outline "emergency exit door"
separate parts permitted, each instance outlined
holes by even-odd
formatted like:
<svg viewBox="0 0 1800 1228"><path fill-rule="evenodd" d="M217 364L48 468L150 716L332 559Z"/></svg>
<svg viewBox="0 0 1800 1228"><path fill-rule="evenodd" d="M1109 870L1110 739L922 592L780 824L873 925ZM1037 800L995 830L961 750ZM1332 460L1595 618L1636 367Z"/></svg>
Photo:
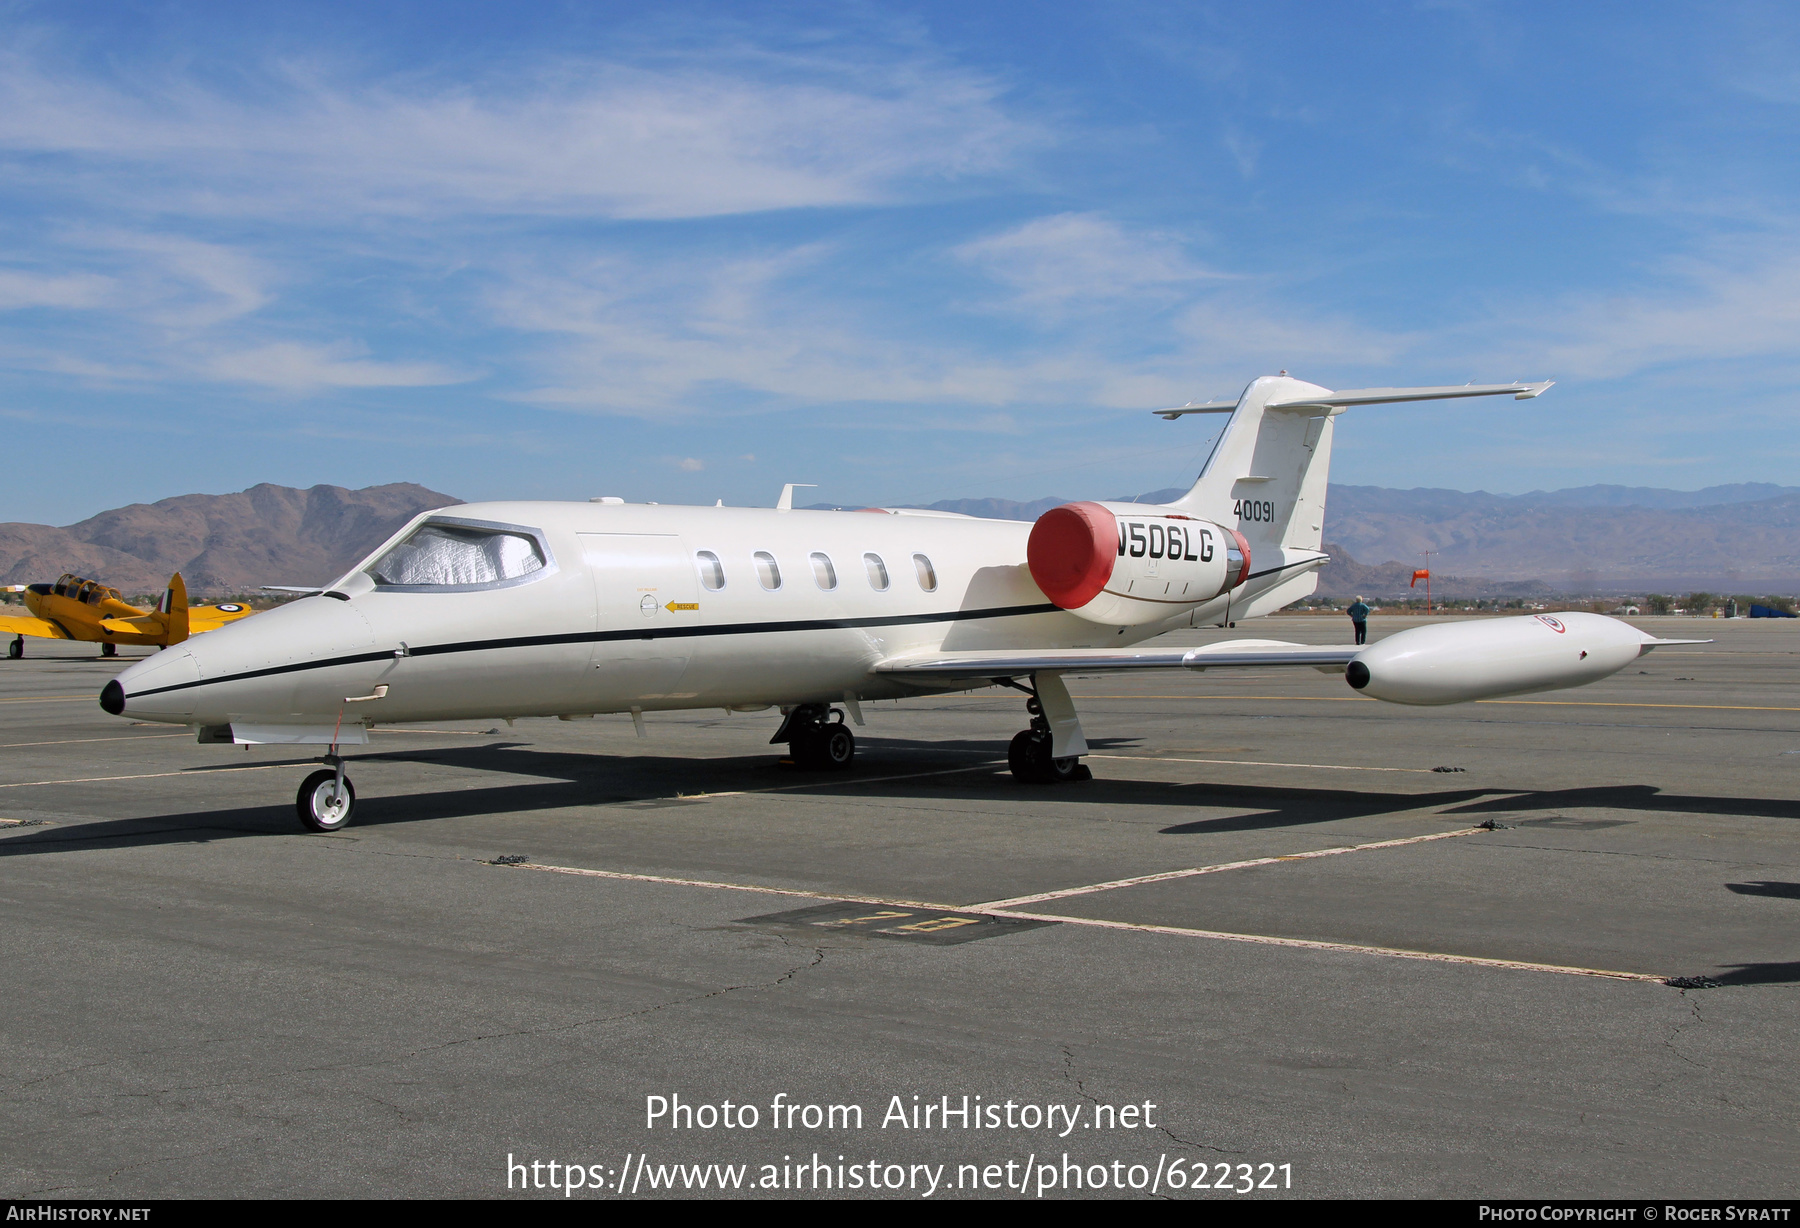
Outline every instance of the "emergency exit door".
<svg viewBox="0 0 1800 1228"><path fill-rule="evenodd" d="M656 701L686 697L678 690L694 641L682 633L699 625L698 580L683 539L673 535L580 533L584 562L594 586L598 635L589 663L598 692L613 707L656 706Z"/></svg>

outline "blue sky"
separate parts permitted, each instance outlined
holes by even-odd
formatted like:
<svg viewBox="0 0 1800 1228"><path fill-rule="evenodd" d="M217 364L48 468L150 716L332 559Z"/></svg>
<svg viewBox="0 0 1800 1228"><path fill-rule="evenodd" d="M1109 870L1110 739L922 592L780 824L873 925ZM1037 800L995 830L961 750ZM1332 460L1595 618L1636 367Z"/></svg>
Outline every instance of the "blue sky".
<svg viewBox="0 0 1800 1228"><path fill-rule="evenodd" d="M1145 409L1223 393L1279 368L1332 387L1556 378L1540 401L1358 410L1339 420L1336 481L1514 492L1604 482L1680 487L1795 479L1800 401L1800 11L1785 5L1382 3L1356 4L365 4L0 4L0 429L7 444L0 519L63 523L124 502L252 485L417 481L465 498L539 497L771 504L783 481L819 483L815 498L845 505L977 496L1110 496L1188 481L1214 422L1155 420Z"/></svg>

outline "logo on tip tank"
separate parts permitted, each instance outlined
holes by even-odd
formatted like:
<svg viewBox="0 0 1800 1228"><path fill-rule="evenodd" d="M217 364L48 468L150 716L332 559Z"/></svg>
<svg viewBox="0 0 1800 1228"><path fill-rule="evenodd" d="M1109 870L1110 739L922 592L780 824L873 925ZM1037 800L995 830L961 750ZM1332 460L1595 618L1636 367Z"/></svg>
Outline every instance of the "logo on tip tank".
<svg viewBox="0 0 1800 1228"><path fill-rule="evenodd" d="M1560 620L1548 615L1536 615L1537 620L1541 622L1559 634L1566 633L1566 627Z"/></svg>

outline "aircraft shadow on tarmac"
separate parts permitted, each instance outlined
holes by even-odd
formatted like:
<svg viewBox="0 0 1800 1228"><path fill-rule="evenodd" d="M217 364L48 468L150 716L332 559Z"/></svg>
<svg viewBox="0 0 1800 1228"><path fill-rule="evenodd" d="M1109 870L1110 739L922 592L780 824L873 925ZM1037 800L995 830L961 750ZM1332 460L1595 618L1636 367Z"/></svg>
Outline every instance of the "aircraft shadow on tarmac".
<svg viewBox="0 0 1800 1228"><path fill-rule="evenodd" d="M706 759L547 750L522 742L378 752L353 757L350 768L366 785L378 784L382 764L421 764L537 779L472 788L433 787L413 793L368 796L360 806L354 830L430 820L607 806L642 809L692 806L684 794L802 788L811 796L859 798L928 796L972 801L995 800L1234 811L1162 827L1161 834L1184 836L1309 825L1384 814L1436 810L1446 816L1504 815L1516 823L1530 823L1533 812L1560 820L1560 810L1583 808L1705 815L1795 818L1800 807L1783 800L1669 794L1649 785L1518 792L1474 787L1422 792L1144 780L1115 775L1131 768L1113 759L1093 781L1053 786L1019 786L1010 779L993 743L985 741L906 742L865 739L866 755L846 774L801 773L779 766L771 753ZM59 850L198 842L262 835L295 835L297 824L283 783L272 804L84 823L70 828L33 829L0 839L0 858ZM1800 894L1800 884L1732 884L1740 894ZM310 757L242 764L243 769L314 763ZM195 779L215 782L235 769L197 771ZM1095 746L1129 744L1128 739L1108 739ZM975 754L994 757L987 763L969 763ZM911 753L902 762L889 755L903 749Z"/></svg>

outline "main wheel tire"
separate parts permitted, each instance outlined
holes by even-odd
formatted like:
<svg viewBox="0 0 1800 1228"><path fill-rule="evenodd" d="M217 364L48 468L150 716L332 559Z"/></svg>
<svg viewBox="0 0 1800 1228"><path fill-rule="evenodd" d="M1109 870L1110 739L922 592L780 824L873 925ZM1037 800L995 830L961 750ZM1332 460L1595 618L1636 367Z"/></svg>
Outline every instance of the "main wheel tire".
<svg viewBox="0 0 1800 1228"><path fill-rule="evenodd" d="M1014 736L1009 745L1008 758L1009 766L1016 779L1022 783L1035 784L1091 780L1092 772L1075 757L1051 758L1051 740L1047 735L1035 730L1024 730Z"/></svg>
<svg viewBox="0 0 1800 1228"><path fill-rule="evenodd" d="M341 796L336 787L338 776L334 769L326 768L310 774L300 786L296 802L299 819L303 826L312 831L326 833L338 831L348 825L354 813L355 803L354 787L346 775Z"/></svg>
<svg viewBox="0 0 1800 1228"><path fill-rule="evenodd" d="M7 650L7 655L9 659L21 659L24 654L24 647L22 637L17 637L8 643Z"/></svg>
<svg viewBox="0 0 1800 1228"><path fill-rule="evenodd" d="M1008 760L1010 770L1018 782L1028 784L1049 783L1049 774L1048 740L1033 730L1025 730L1015 734L1009 745Z"/></svg>
<svg viewBox="0 0 1800 1228"><path fill-rule="evenodd" d="M849 728L840 723L829 723L804 730L789 742L790 750L795 765L805 770L841 770L849 766L855 755L855 740Z"/></svg>
<svg viewBox="0 0 1800 1228"><path fill-rule="evenodd" d="M116 657L117 653L117 647L116 643L110 642L103 642L101 646L101 657Z"/></svg>
<svg viewBox="0 0 1800 1228"><path fill-rule="evenodd" d="M831 723L822 728L820 739L821 766L828 770L843 770L849 767L855 755L855 739L850 729L842 723Z"/></svg>

